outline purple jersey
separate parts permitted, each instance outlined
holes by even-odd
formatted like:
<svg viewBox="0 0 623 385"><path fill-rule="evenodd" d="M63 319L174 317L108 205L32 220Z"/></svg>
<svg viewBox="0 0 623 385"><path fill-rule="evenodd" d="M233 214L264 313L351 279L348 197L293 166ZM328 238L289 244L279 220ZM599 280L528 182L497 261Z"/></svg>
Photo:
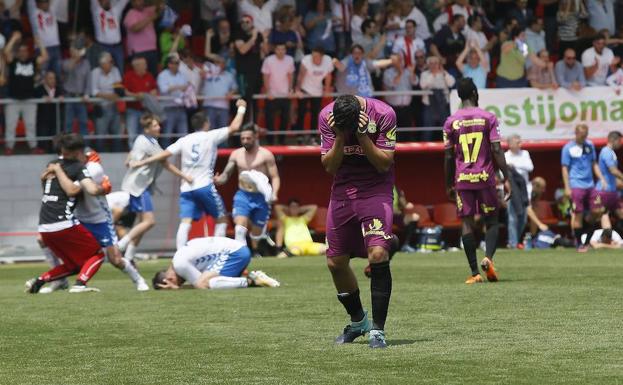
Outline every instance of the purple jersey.
<svg viewBox="0 0 623 385"><path fill-rule="evenodd" d="M462 190L481 189L488 186L496 186L494 167L491 148L491 143L500 142L500 136L497 119L495 115L477 107L460 109L446 120L443 130L444 148L454 148L456 165L455 178L455 189Z"/></svg>
<svg viewBox="0 0 623 385"><path fill-rule="evenodd" d="M333 182L331 198L336 200L362 198L383 195L391 197L394 183L394 171L392 166L388 172L382 173L378 172L368 160L359 144L355 132L345 133L344 154L343 162L338 169ZM367 135L380 150L392 151L395 149L396 135L396 116L393 108L381 101L366 97L366 112L369 118ZM335 138L335 134L328 123L329 114L333 111L333 102L323 108L319 116L319 129L321 137L321 154L325 154L332 148Z"/></svg>

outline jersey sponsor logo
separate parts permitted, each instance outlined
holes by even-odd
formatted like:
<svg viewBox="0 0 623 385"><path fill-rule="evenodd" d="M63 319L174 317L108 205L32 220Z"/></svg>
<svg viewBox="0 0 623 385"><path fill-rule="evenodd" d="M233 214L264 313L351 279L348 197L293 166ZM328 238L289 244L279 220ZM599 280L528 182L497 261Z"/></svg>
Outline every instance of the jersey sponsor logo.
<svg viewBox="0 0 623 385"><path fill-rule="evenodd" d="M370 120L367 127L367 132L370 133L376 133L377 129L377 125L375 121L374 120Z"/></svg>
<svg viewBox="0 0 623 385"><path fill-rule="evenodd" d="M496 207L490 206L484 205L486 204L481 204L480 208L483 214L487 214L495 211L496 209Z"/></svg>
<svg viewBox="0 0 623 385"><path fill-rule="evenodd" d="M453 121L452 126L453 130L458 130L462 128L463 127L480 126L484 126L486 124L486 120L482 118L473 118L475 119L457 120Z"/></svg>
<svg viewBox="0 0 623 385"><path fill-rule="evenodd" d="M362 228L363 232L363 237L374 235L381 236L385 239L388 240L392 238L392 236L391 235L387 235L383 229L383 223L380 219L376 218L372 219L372 223L368 224L368 229Z"/></svg>
<svg viewBox="0 0 623 385"><path fill-rule="evenodd" d="M386 134L386 138L391 141L395 142L396 140L396 127L391 128Z"/></svg>
<svg viewBox="0 0 623 385"><path fill-rule="evenodd" d="M481 181L485 181L484 182L488 181L490 176L487 172L483 170L482 172L476 173L460 173L457 179L457 182L462 182L477 183Z"/></svg>
<svg viewBox="0 0 623 385"><path fill-rule="evenodd" d="M351 146L344 146L344 154L347 155L364 155L364 152L360 145L353 145Z"/></svg>
<svg viewBox="0 0 623 385"><path fill-rule="evenodd" d="M52 202L57 202L59 199L59 197L55 195L43 195L42 197L42 201L43 203Z"/></svg>

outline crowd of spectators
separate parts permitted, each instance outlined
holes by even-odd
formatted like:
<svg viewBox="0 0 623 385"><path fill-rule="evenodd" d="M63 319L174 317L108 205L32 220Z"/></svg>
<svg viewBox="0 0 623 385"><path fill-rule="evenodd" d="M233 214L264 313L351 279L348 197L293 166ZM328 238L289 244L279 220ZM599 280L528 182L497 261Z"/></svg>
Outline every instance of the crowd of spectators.
<svg viewBox="0 0 623 385"><path fill-rule="evenodd" d="M163 117L163 142L188 132L188 114L203 108L213 127L227 125L232 95L239 93L252 105L246 117L266 130L268 143L284 143L289 138L273 131L308 130L313 133L324 93L335 92L371 96L376 91L430 91L423 94L388 95L384 99L396 109L400 127L421 127L417 133L403 133L399 140L437 140L440 132L437 128L449 113L448 96L458 77L471 76L479 88L535 87L541 89L567 88L576 91L587 86L620 86L623 81L620 58L623 53L623 29L616 19L623 15L623 3L612 0L390 0L193 0L0 0L0 97L15 99L4 107L5 154L13 154L17 125L21 117L26 142L33 153L51 149L49 143L35 141L37 136L52 137L56 132L74 130L99 136L91 144L99 150L126 150L121 134L128 136L129 145L138 133L138 119L146 109ZM79 103L65 101L59 109L51 98L71 98ZM40 105L28 100L35 97L49 99ZM295 137L300 141L313 141L313 135ZM253 99L256 94L265 94L265 98Z"/></svg>

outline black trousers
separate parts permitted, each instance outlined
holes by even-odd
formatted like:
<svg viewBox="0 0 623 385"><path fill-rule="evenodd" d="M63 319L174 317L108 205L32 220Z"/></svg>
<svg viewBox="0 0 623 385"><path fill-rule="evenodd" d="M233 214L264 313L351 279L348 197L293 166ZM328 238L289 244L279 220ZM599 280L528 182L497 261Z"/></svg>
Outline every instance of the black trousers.
<svg viewBox="0 0 623 385"><path fill-rule="evenodd" d="M392 106L396 114L397 123L397 127L413 127L414 114L413 111L409 105L405 106ZM415 140L415 133L411 132L407 132L399 135L398 140L402 142Z"/></svg>
<svg viewBox="0 0 623 385"><path fill-rule="evenodd" d="M269 99L266 100L266 127L269 132L274 132L275 128L274 119L277 113L280 117L280 123L279 130L282 134L286 131L290 117L290 100L287 98L276 98L271 100ZM283 144L284 142L284 136L282 135L277 136L277 141L274 135L269 135L268 141L272 144L276 143Z"/></svg>
<svg viewBox="0 0 623 385"><path fill-rule="evenodd" d="M298 108L297 126L296 129L299 130L305 129L304 125L305 119L305 115L308 110L308 105L310 106L311 116L311 130L318 130L318 117L321 107L321 97L313 97L311 98L307 98L299 99Z"/></svg>

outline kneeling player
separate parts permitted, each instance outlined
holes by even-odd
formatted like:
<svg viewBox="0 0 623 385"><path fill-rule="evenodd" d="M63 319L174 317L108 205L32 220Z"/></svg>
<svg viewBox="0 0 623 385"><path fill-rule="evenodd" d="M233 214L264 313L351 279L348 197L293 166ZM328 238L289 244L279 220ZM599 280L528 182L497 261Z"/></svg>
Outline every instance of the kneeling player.
<svg viewBox="0 0 623 385"><path fill-rule="evenodd" d="M251 250L243 243L226 237L206 237L191 240L176 252L169 268L156 273L153 279L153 289L178 289L186 282L199 289L223 289L244 288L252 286L275 287L281 286L279 282L260 271L251 271L247 277L241 276L251 260Z"/></svg>
<svg viewBox="0 0 623 385"><path fill-rule="evenodd" d="M475 223L474 217L478 212L483 216L486 227L485 241L486 245L485 257L480 264L490 282L499 280L493 264L493 258L497 245L499 228L498 217L499 200L497 195L494 162L503 174L506 201L510 198L510 185L508 181L508 171L503 151L501 149L497 118L492 114L478 107L478 91L471 78L460 79L458 87L458 94L462 102L462 108L446 120L443 130L445 151L445 169L447 192L449 199L456 202L458 213L462 220L462 241L472 274L465 283L470 284L484 282L478 270L477 255L477 243L474 235Z"/></svg>

